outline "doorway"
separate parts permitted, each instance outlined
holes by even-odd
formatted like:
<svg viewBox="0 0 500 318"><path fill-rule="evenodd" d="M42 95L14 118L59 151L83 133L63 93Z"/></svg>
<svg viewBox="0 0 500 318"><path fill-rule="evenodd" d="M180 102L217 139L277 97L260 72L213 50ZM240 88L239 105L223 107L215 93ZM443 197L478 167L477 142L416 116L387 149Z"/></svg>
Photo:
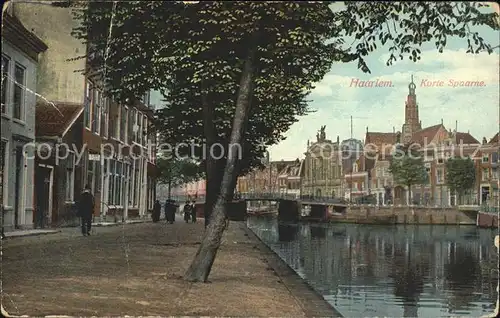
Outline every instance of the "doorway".
<svg viewBox="0 0 500 318"><path fill-rule="evenodd" d="M35 228L43 228L48 227L51 222L50 221L52 205L52 196L53 168L49 166L40 165L36 168L35 177L36 205L36 211Z"/></svg>

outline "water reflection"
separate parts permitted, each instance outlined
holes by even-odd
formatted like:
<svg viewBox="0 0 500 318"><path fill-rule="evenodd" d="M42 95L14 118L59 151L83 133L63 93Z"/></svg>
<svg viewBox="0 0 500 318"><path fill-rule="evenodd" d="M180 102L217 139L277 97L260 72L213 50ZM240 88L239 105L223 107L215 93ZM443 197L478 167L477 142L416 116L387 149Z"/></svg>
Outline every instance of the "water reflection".
<svg viewBox="0 0 500 318"><path fill-rule="evenodd" d="M279 240L281 242L291 242L296 240L298 230L298 226L297 225L283 224L279 224L278 226Z"/></svg>
<svg viewBox="0 0 500 318"><path fill-rule="evenodd" d="M375 316L412 317L479 316L492 312L496 298L496 288L498 273L496 269L497 252L491 243L495 232L468 227L446 226L377 226L346 224L316 225L291 225L279 224L274 220L251 218L248 222L249 227L281 257L344 315L348 317Z"/></svg>

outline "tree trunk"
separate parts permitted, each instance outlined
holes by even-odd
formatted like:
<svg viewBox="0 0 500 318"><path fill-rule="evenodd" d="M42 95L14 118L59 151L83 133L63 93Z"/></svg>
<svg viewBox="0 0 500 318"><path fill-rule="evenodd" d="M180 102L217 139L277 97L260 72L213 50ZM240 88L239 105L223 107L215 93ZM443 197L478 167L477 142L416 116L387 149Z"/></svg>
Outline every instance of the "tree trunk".
<svg viewBox="0 0 500 318"><path fill-rule="evenodd" d="M411 190L411 184L408 184L408 198L407 205L412 205Z"/></svg>
<svg viewBox="0 0 500 318"><path fill-rule="evenodd" d="M208 225L208 221L216 201L217 196L219 195L220 183L222 181L222 177L220 177L221 170L217 167L221 165L218 160L209 155L205 158L206 188L206 192L204 209L205 227ZM210 154L209 150L217 141L217 137L216 128L214 122L214 110L212 106L208 101L207 94L208 94L205 81L202 81L201 86L201 94L204 124L204 133L206 140L206 148L204 153Z"/></svg>
<svg viewBox="0 0 500 318"><path fill-rule="evenodd" d="M210 217L219 195L223 176L224 173L225 163L223 159L216 160L211 158L207 158L207 168L206 173L207 177L206 194L205 204L204 209L205 227L207 227L209 223Z"/></svg>
<svg viewBox="0 0 500 318"><path fill-rule="evenodd" d="M171 179L169 179L168 184L168 198L170 201L171 197L171 189L172 183Z"/></svg>
<svg viewBox="0 0 500 318"><path fill-rule="evenodd" d="M234 151L229 152L221 186L221 191L214 208L202 242L193 261L184 276L185 280L193 282L206 282L209 275L219 247L221 243L222 236L226 226L226 204L229 200L234 190L234 175L238 173L236 170L237 156ZM236 105L231 136L229 144L242 144L251 104L251 100L253 93L255 68L254 63L257 45L257 34L255 33L249 47L248 55L245 60L241 77Z"/></svg>

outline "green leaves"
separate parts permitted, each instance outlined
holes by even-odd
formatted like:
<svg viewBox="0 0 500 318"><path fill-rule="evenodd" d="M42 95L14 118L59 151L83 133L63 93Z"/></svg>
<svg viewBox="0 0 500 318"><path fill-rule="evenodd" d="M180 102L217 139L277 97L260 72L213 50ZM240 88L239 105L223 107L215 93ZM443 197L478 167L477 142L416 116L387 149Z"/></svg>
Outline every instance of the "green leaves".
<svg viewBox="0 0 500 318"><path fill-rule="evenodd" d="M448 186L452 192L457 192L461 194L465 191L473 188L475 183L475 171L474 162L469 158L461 158L457 157L455 158L449 158L446 163L446 182Z"/></svg>
<svg viewBox="0 0 500 318"><path fill-rule="evenodd" d="M180 159L159 157L157 160L158 177L157 178L158 182L164 184L169 184L172 186L176 186L188 183L199 180L203 175L202 171L199 165L193 162L186 159Z"/></svg>
<svg viewBox="0 0 500 318"><path fill-rule="evenodd" d="M395 55L401 59L408 58L415 62L420 59L420 48L424 42L435 42L436 49L442 53L448 42L448 37L458 37L467 39L468 47L467 53L477 54L482 51L493 52L492 47L471 28L477 26L487 26L494 30L499 30L498 17L497 12L488 12L478 8L485 7L473 2L376 2L345 2L346 9L335 13L335 20L339 26L339 36L351 36L356 40L350 46L355 50L347 52L357 56L359 68L364 72L370 72L363 58L377 46L376 41L382 45L389 44L389 50L390 56L387 62L388 67L396 60Z"/></svg>
<svg viewBox="0 0 500 318"><path fill-rule="evenodd" d="M407 149L398 149L398 150L391 160L389 170L392 174L396 183L402 185L410 187L413 185L422 184L426 183L428 177L423 160L420 154L411 151Z"/></svg>

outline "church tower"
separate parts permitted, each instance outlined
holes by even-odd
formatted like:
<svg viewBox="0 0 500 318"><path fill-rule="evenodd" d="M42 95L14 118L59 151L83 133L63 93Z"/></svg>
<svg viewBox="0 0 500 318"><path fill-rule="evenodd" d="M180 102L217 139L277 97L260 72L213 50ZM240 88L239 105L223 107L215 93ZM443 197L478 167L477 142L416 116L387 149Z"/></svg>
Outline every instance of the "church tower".
<svg viewBox="0 0 500 318"><path fill-rule="evenodd" d="M422 129L419 119L418 108L415 91L416 86L413 81L413 74L411 77L411 82L408 87L409 87L409 93L407 97L407 100L405 104L405 122L402 129L403 141L404 143L408 143L411 140L413 133Z"/></svg>

